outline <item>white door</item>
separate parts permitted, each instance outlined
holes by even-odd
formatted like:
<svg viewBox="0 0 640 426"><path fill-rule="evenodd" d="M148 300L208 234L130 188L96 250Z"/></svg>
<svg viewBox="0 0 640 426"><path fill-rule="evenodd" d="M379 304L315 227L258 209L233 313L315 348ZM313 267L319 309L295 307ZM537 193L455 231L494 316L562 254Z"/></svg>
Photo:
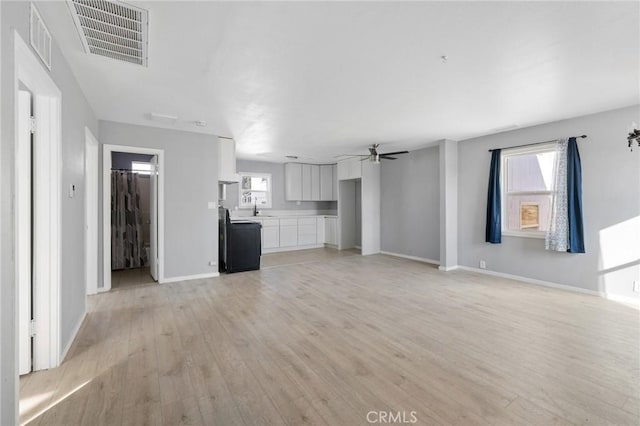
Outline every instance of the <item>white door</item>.
<svg viewBox="0 0 640 426"><path fill-rule="evenodd" d="M17 279L19 298L18 308L19 326L18 334L19 344L19 375L30 373L32 369L32 339L31 335L32 305L32 183L31 175L32 171L31 98L31 92L20 90L18 101L18 128L19 136L16 157L16 222L17 232L16 239L17 251L16 255L17 271Z"/></svg>
<svg viewBox="0 0 640 426"><path fill-rule="evenodd" d="M150 184L150 248L149 259L150 273L153 279L157 281L159 276L158 267L158 173L160 172L158 166L158 156L154 155L150 161L151 165Z"/></svg>
<svg viewBox="0 0 640 426"><path fill-rule="evenodd" d="M88 295L97 293L98 279L98 171L99 163L98 142L88 128L85 128L85 237L85 262L86 268L85 273L86 289Z"/></svg>

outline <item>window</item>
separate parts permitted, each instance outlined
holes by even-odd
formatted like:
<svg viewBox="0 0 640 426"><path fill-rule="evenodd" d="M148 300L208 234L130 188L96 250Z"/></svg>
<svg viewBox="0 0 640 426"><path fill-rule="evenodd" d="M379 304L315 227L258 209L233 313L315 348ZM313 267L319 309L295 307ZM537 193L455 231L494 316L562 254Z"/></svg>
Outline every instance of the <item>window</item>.
<svg viewBox="0 0 640 426"><path fill-rule="evenodd" d="M151 173L152 167L151 163L141 162L132 161L131 166L131 168L132 172L137 173L143 175L150 175Z"/></svg>
<svg viewBox="0 0 640 426"><path fill-rule="evenodd" d="M510 235L543 238L549 227L553 202L553 176L556 154L554 144L546 144L533 147L502 150L502 205L503 211L502 230L504 235Z"/></svg>
<svg viewBox="0 0 640 426"><path fill-rule="evenodd" d="M239 208L252 208L255 206L258 208L272 208L271 179L271 174L261 173L241 173L240 172L239 198Z"/></svg>

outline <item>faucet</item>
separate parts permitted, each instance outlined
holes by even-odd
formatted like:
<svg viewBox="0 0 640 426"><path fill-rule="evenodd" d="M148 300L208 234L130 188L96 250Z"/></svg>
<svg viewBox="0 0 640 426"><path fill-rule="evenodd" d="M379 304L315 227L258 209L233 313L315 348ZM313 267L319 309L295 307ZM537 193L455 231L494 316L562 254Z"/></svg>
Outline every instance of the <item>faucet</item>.
<svg viewBox="0 0 640 426"><path fill-rule="evenodd" d="M257 203L254 203L254 205L253 216L257 216L259 212L258 213L257 207Z"/></svg>

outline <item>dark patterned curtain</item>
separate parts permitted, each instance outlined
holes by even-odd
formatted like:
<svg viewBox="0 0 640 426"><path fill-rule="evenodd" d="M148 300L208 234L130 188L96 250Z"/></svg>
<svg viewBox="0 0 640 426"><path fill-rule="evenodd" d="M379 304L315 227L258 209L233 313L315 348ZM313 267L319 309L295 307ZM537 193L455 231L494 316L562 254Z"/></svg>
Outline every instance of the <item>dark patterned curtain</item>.
<svg viewBox="0 0 640 426"><path fill-rule="evenodd" d="M127 171L117 171L113 170L111 176L111 186L112 190L111 201L112 270L136 268L146 265L146 254L144 248L142 228L142 217L140 207L140 198L138 174Z"/></svg>

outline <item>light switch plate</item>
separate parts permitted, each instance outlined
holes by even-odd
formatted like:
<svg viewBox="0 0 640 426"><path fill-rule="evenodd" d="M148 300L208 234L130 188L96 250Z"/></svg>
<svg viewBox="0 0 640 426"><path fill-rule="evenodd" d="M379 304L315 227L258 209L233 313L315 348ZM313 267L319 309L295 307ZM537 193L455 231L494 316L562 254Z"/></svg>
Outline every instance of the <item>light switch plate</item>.
<svg viewBox="0 0 640 426"><path fill-rule="evenodd" d="M217 208L217 203L215 202L210 201L209 203L208 201L208 209L212 209L212 210Z"/></svg>

